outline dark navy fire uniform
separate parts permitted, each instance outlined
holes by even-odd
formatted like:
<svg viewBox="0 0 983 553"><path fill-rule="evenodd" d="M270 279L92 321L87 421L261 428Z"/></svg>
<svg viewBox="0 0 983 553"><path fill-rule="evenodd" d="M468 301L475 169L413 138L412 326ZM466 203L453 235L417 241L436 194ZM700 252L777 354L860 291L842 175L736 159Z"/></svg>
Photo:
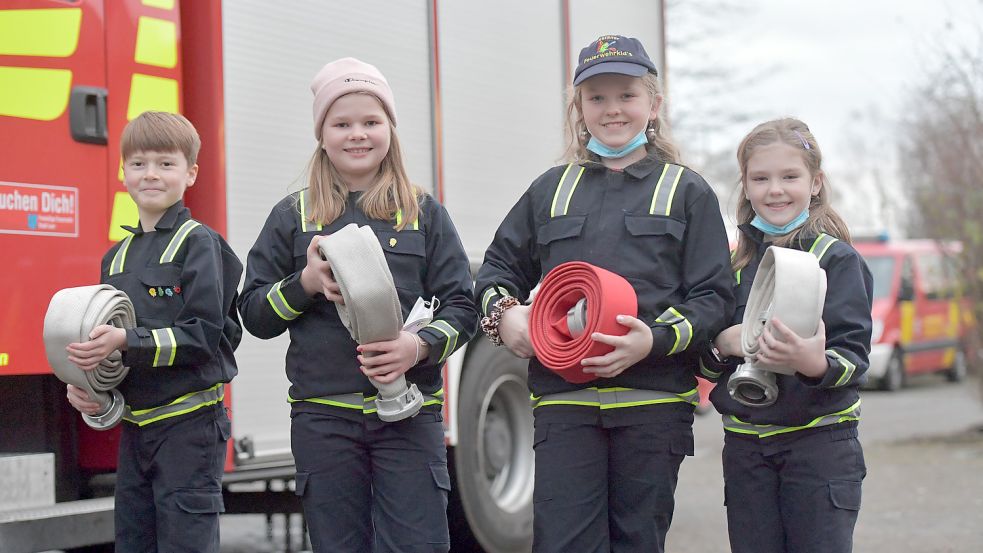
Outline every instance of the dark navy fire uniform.
<svg viewBox="0 0 983 553"><path fill-rule="evenodd" d="M652 353L614 378L579 384L568 383L534 358L529 363L529 384L534 401L536 466L534 500L534 549L538 552L661 551L672 516L678 469L684 456L693 454L692 430L699 345L716 334L730 318L734 304L726 235L715 194L699 175L678 165L666 164L650 156L618 172L595 162L554 167L535 180L504 220L487 252L475 286L479 305L486 314L501 297L512 296L523 302L544 275L561 263L577 260L605 268L629 280L638 297L638 317L653 329Z"/></svg>
<svg viewBox="0 0 983 553"><path fill-rule="evenodd" d="M289 330L290 342L286 358L292 408L292 448L297 467L296 493L301 496L315 551L339 552L448 551L449 543L446 510L449 481L442 427L442 380L440 368L449 355L473 336L477 320L468 258L446 210L427 194L420 198L420 217L399 231L394 228L397 221L372 220L356 205L361 192L350 193L344 213L329 225L314 224L300 214L309 212L306 190L284 198L273 209L249 256L240 307L246 329L260 338L271 338ZM355 342L340 320L335 306L321 294L308 297L299 280L306 263L306 251L314 235L328 235L352 223L370 227L378 237L391 271L405 317L419 296L428 300L435 295L441 304L432 322L418 333L430 345L430 354L405 374L407 381L416 384L426 398L420 413L413 418L388 423L378 420L373 402L377 390L360 371Z"/></svg>
<svg viewBox="0 0 983 553"><path fill-rule="evenodd" d="M192 219L181 201L167 210L151 233L139 227L122 227L132 233L111 248L102 260L101 280L125 292L134 304L138 327L128 330L124 362L131 370L118 388L126 401L117 472L115 517L117 550L129 552L219 552L219 514L224 510L221 483L230 423L222 404L224 386L237 372L233 351L242 337L235 302L242 265L224 239L212 229Z"/></svg>
<svg viewBox="0 0 983 553"><path fill-rule="evenodd" d="M827 290L822 319L825 323L827 371L823 377L814 379L801 375L776 375L779 394L776 403L766 407L751 407L740 404L728 394L726 383L738 363L721 364L706 352L700 367L705 377L719 382L710 395L715 408L723 415L725 438L723 461L730 542L734 553L841 553L851 551L853 530L860 506L861 483L867 471L857 433L860 410L859 388L866 378L871 330L872 277L863 259L852 246L826 234L798 239L790 247L815 254L827 278ZM754 260L737 273L737 309L731 324L741 324L756 270L768 246L759 230L744 224L739 230L758 247Z"/></svg>

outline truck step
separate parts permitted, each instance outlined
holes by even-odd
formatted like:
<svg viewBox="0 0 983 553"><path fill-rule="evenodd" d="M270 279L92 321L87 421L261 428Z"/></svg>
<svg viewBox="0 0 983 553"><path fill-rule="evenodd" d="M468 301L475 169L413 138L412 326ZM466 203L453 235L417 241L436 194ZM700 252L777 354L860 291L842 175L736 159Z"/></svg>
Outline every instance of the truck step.
<svg viewBox="0 0 983 553"><path fill-rule="evenodd" d="M7 553L25 553L109 543L114 541L114 521L113 517L114 497L91 499L65 502L46 507L0 511L0 551Z"/></svg>

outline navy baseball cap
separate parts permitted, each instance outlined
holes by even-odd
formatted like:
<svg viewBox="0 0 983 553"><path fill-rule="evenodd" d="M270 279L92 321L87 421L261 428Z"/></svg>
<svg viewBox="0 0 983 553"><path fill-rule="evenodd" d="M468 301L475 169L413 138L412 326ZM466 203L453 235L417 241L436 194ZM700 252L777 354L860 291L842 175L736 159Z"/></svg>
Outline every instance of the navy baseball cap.
<svg viewBox="0 0 983 553"><path fill-rule="evenodd" d="M598 74L611 73L640 77L649 72L658 75L656 67L645 51L639 39L617 35L606 35L600 37L581 50L578 60L578 65L574 74L573 85L579 85L585 80Z"/></svg>

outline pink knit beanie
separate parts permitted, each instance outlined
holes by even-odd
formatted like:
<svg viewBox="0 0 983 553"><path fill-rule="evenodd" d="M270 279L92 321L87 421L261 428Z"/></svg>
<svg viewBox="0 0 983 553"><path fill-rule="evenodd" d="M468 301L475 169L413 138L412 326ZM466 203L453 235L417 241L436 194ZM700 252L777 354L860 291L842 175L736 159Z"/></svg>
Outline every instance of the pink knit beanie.
<svg viewBox="0 0 983 553"><path fill-rule="evenodd" d="M313 111L314 119L314 134L317 139L321 140L322 128L326 114L333 102L344 95L355 92L367 92L377 97L383 105L392 124L396 126L394 99L392 91L386 79L377 68L354 58L349 57L339 59L324 66L312 80L311 89L314 95Z"/></svg>

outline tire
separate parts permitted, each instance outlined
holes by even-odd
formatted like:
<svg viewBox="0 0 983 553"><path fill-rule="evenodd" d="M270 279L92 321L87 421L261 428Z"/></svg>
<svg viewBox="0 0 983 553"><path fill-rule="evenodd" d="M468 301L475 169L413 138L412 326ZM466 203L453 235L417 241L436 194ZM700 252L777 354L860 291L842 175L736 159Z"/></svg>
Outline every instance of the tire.
<svg viewBox="0 0 983 553"><path fill-rule="evenodd" d="M896 349L892 354L889 360L885 373L880 382L880 389L887 391L896 391L900 389L904 386L906 377L903 357L900 351Z"/></svg>
<svg viewBox="0 0 983 553"><path fill-rule="evenodd" d="M457 406L458 444L450 454L453 493L448 511L451 530L451 551L476 551L479 546L487 553L510 553L532 550L532 498L534 471L533 442L533 421L527 386L527 362L514 356L506 348L496 348L482 338L474 343L465 363Z"/></svg>
<svg viewBox="0 0 983 553"><path fill-rule="evenodd" d="M967 372L967 360L965 352L965 348L960 345L956 351L952 366L946 371L946 377L949 382L961 382L966 378Z"/></svg>

